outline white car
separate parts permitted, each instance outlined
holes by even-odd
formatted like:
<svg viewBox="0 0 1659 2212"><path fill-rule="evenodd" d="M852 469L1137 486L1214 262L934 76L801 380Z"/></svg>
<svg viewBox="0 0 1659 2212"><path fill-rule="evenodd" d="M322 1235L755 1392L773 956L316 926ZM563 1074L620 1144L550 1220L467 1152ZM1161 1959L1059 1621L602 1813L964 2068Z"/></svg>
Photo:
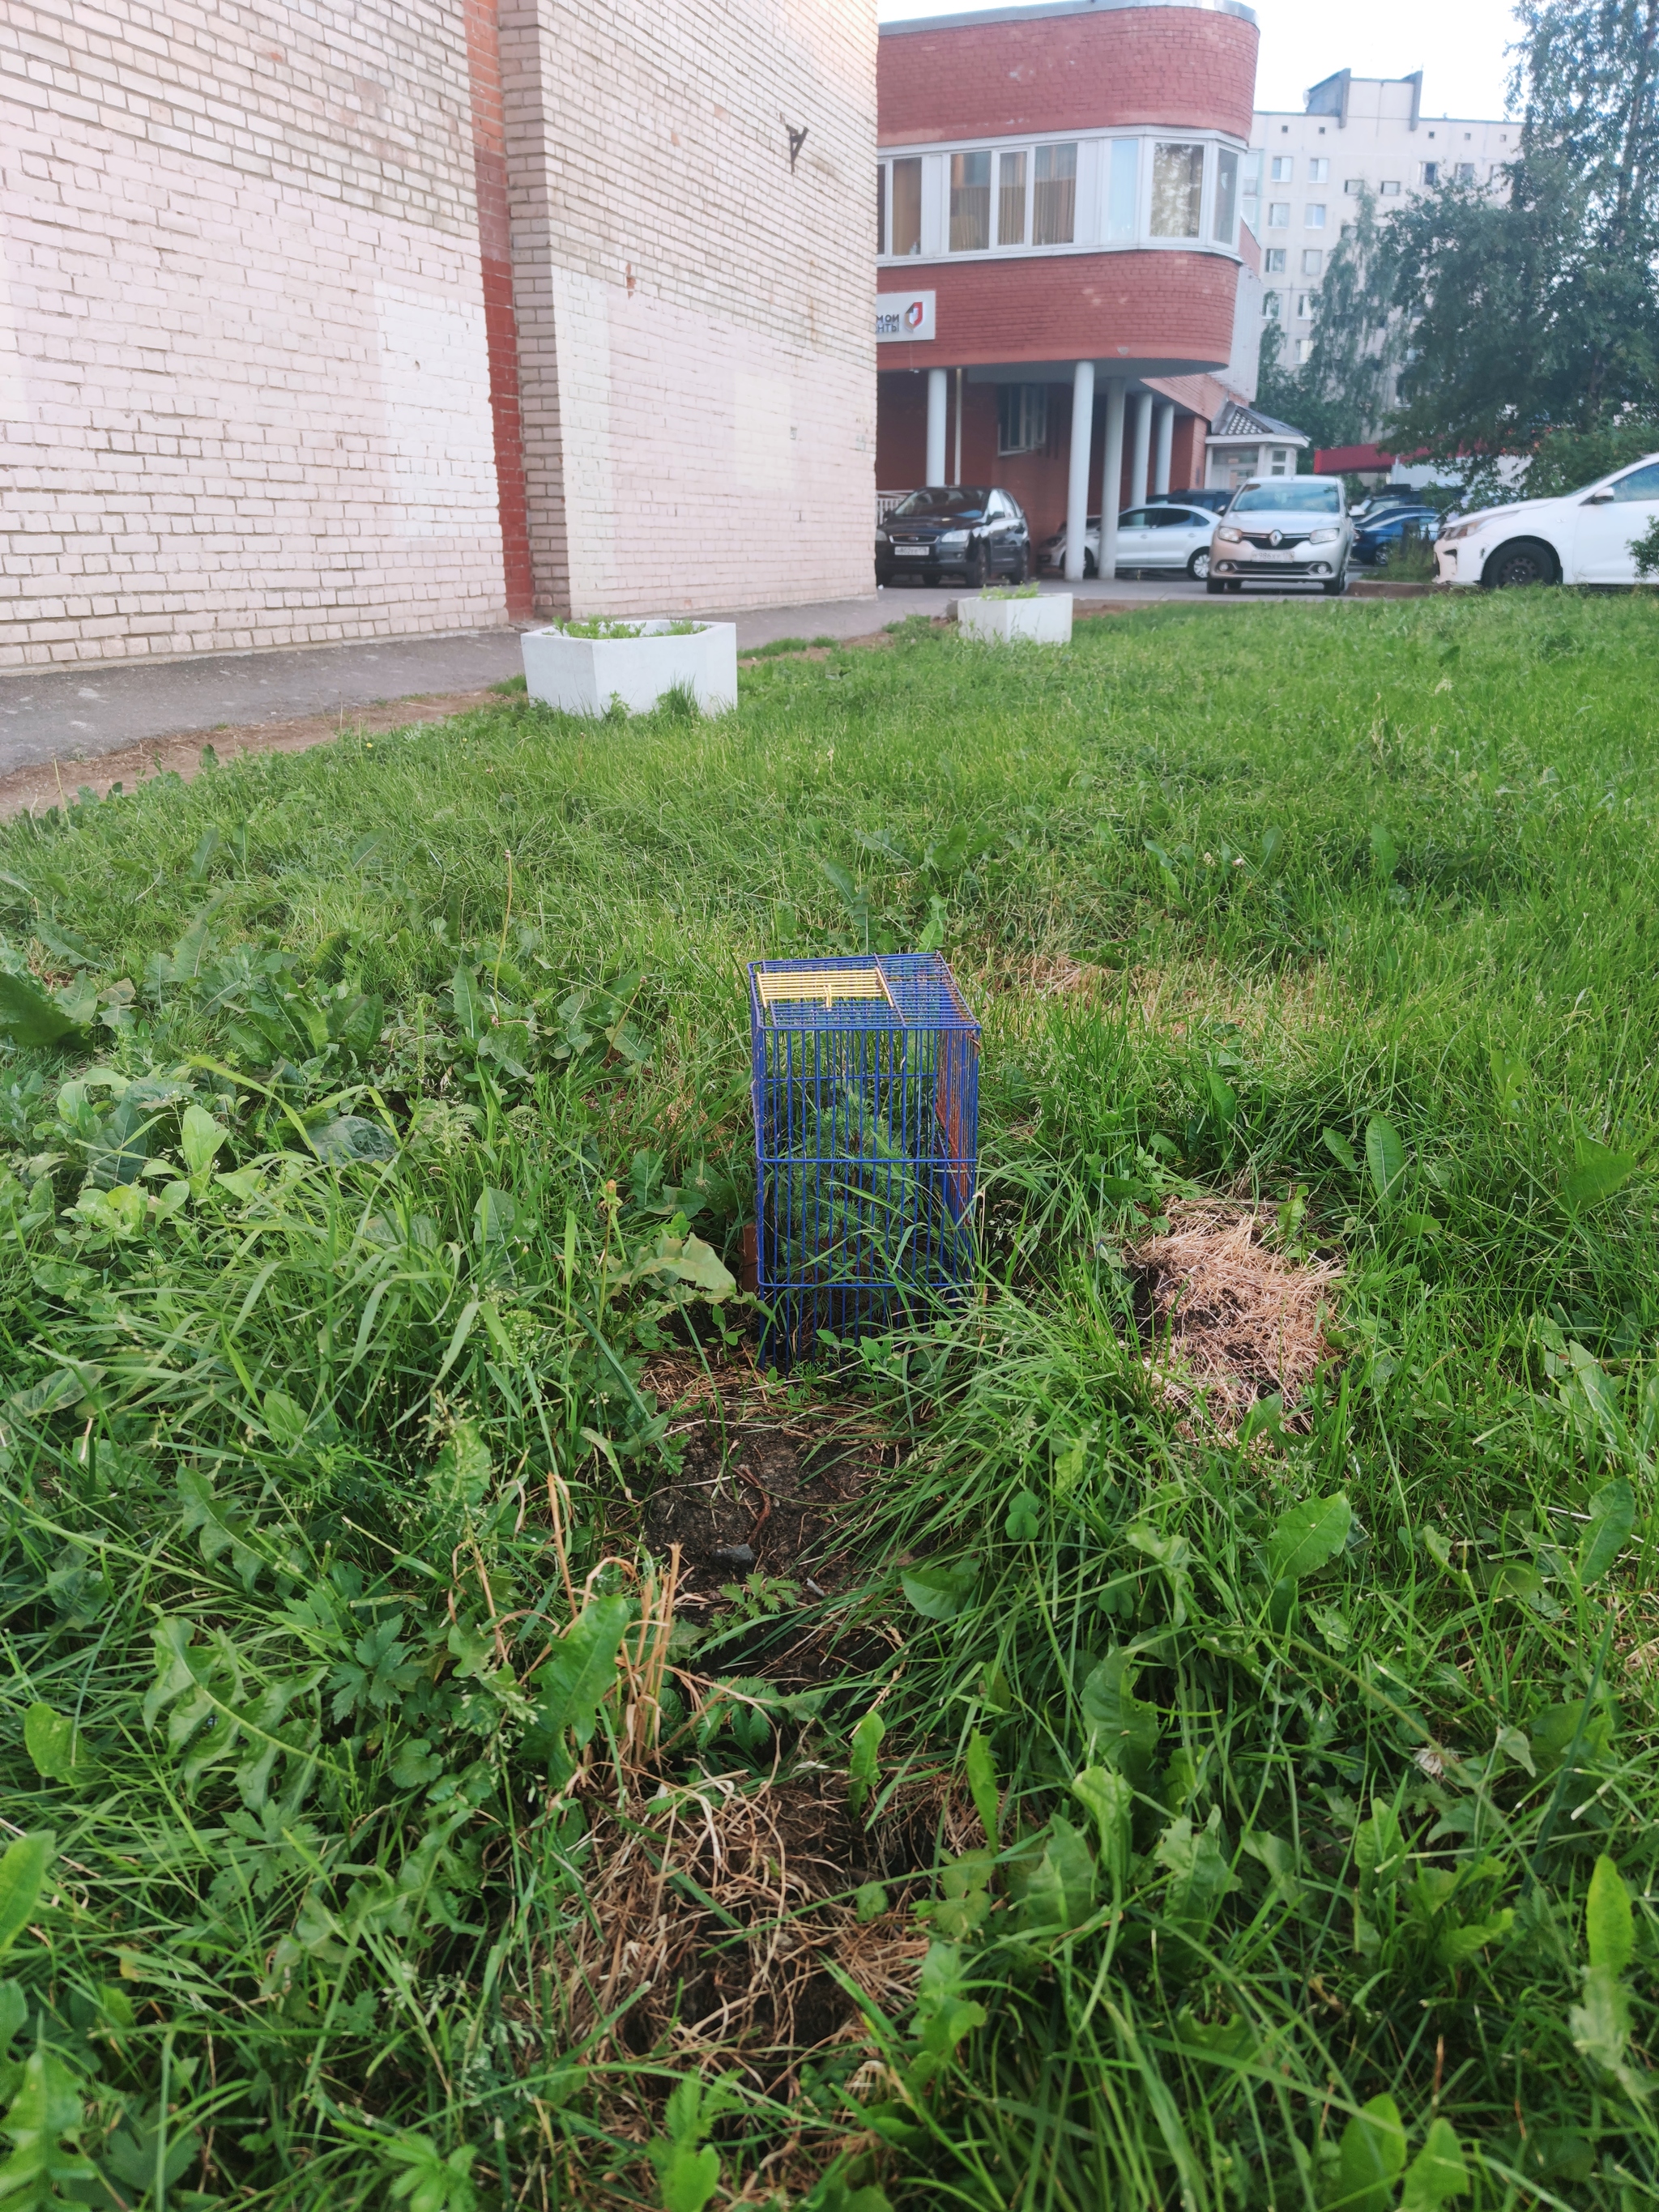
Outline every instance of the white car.
<svg viewBox="0 0 1659 2212"><path fill-rule="evenodd" d="M1183 571L1201 582L1208 574L1211 537L1216 518L1212 512L1160 501L1120 513L1115 568L1120 577L1142 571ZM1088 517L1085 532L1085 575L1097 575L1102 518ZM1040 556L1042 567L1063 570L1067 534L1064 527L1044 544Z"/></svg>
<svg viewBox="0 0 1659 2212"><path fill-rule="evenodd" d="M1632 545L1659 520L1659 453L1564 496L1522 501L1460 517L1443 529L1435 546L1437 578L1443 583L1495 588L1534 584L1634 585L1638 579Z"/></svg>

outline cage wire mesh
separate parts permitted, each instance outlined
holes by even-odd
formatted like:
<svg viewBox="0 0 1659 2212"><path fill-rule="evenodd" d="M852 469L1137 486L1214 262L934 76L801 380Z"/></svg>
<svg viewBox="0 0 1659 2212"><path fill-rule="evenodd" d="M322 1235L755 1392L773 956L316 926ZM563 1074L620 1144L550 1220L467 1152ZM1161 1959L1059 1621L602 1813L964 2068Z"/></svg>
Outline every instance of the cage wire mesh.
<svg viewBox="0 0 1659 2212"><path fill-rule="evenodd" d="M757 1173L756 1285L763 1313L762 1360L786 1365L807 1351L822 1331L848 1339L961 1291L972 1273L977 1159L979 1025L969 1012L946 963L936 954L756 962L750 969Z"/></svg>

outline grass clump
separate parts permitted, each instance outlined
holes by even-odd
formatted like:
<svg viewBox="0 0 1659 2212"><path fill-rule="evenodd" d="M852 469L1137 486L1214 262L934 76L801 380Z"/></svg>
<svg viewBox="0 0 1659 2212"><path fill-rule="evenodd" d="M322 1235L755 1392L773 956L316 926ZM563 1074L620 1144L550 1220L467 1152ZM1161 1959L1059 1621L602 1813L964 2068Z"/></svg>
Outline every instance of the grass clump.
<svg viewBox="0 0 1659 2212"><path fill-rule="evenodd" d="M1091 625L1040 665L957 655L925 623L878 652L755 668L734 717L586 726L513 697L438 729L260 757L13 823L0 836L0 1510L4 1516L0 2187L25 2201L432 2207L767 2202L811 2208L1630 2206L1653 2203L1656 1360L1651 606L1533 593L1211 616L1170 608ZM940 944L985 1025L977 1295L783 1378L754 1372L742 1255L751 1200L744 959Z"/></svg>

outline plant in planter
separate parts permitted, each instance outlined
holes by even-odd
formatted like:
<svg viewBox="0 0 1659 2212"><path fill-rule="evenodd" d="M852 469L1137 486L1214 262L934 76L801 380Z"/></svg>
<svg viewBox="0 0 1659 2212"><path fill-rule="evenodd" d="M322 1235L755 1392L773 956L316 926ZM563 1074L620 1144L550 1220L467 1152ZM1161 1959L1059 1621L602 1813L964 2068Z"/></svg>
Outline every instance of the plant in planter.
<svg viewBox="0 0 1659 2212"><path fill-rule="evenodd" d="M704 714L717 714L736 706L736 625L664 617L626 621L590 617L526 633L521 641L528 696L563 712L592 717L606 714L617 701L630 713L650 713L672 691L688 695Z"/></svg>
<svg viewBox="0 0 1659 2212"><path fill-rule="evenodd" d="M983 641L1000 643L1024 641L1048 644L1069 644L1072 634L1073 599L1070 592L1039 593L1035 586L988 592L958 602L957 610L960 635Z"/></svg>

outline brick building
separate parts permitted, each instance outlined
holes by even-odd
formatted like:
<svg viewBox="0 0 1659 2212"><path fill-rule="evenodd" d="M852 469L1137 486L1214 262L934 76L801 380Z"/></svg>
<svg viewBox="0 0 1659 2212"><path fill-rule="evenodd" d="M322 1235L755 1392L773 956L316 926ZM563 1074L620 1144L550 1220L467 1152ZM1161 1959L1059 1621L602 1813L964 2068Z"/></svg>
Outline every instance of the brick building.
<svg viewBox="0 0 1659 2212"><path fill-rule="evenodd" d="M0 494L4 556L0 666L307 643L489 623L536 610L624 614L812 599L867 589L874 405L868 291L876 38L872 0L256 0L231 8L198 0L10 0L0 31Z"/></svg>
<svg viewBox="0 0 1659 2212"><path fill-rule="evenodd" d="M1081 574L1085 515L1103 514L1102 572L1112 574L1117 510L1157 491L1214 480L1206 445L1211 422L1231 396L1253 398L1261 316L1258 250L1240 216L1239 185L1251 125L1258 33L1253 12L1238 0L1062 0L882 27L878 47L878 483L894 492L918 483L1000 483L1022 501L1037 537L1068 525L1068 570Z"/></svg>

